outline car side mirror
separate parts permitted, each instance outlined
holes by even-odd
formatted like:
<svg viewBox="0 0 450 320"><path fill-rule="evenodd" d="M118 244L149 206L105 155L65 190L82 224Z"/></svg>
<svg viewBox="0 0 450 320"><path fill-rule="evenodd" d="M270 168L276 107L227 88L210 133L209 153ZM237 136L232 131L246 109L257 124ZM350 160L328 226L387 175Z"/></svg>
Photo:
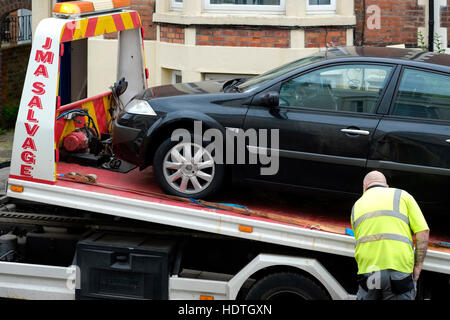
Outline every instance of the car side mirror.
<svg viewBox="0 0 450 320"><path fill-rule="evenodd" d="M267 92L261 93L254 97L252 104L255 105L269 107L278 107L279 105L279 93L276 91L271 91Z"/></svg>

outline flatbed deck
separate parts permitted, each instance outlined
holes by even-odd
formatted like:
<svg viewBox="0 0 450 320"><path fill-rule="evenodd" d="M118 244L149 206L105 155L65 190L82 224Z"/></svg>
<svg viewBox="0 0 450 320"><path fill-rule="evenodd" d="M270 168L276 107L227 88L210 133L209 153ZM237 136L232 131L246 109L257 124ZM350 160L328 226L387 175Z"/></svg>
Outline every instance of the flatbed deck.
<svg viewBox="0 0 450 320"><path fill-rule="evenodd" d="M227 215L242 216L231 211L207 208L198 205L187 199L169 199L159 187L154 176L152 168L150 167L142 171L136 168L127 173L121 173L73 164L65 163L60 163L58 166L58 174L66 174L69 172L74 172L82 174L94 174L98 176L97 185L92 185L76 183L65 180L58 180L56 184L58 186L67 187L94 192L98 192L110 195L183 207L198 209L208 212L214 212ZM295 218L301 218L310 221L312 225L321 224L325 223L330 225L339 226L346 228L350 228L348 213L334 211L330 213L325 212L319 208L312 208L310 203L293 202L294 199L288 197L281 199L271 194L271 199L266 198L264 193L255 196L251 190L242 187L238 192L223 192L210 201L212 202L229 203L245 206L250 209ZM271 222L274 220L256 217L249 217L247 218Z"/></svg>
<svg viewBox="0 0 450 320"><path fill-rule="evenodd" d="M274 193L267 197L263 191L255 195L255 190L241 189L220 193L220 199L211 199L215 202L231 203L245 206L250 209L286 217L297 218L310 222L304 227L261 217L248 216L231 211L209 208L199 205L187 199L181 200L168 197L161 191L156 182L151 167L141 171L136 168L126 173L122 173L69 163L59 162L57 166L57 175L64 175L71 172L82 174L95 174L98 178L96 184L86 184L60 179L53 185L9 178L9 183L23 186L25 190L21 193L7 192L11 197L95 212L200 231L209 232L270 243L352 257L354 253L354 240L351 236L314 229L316 225L335 226L343 229L350 228L349 215L351 204L346 202L334 204L334 210L330 210L330 203L324 202L313 206L311 202L298 197L276 197ZM430 248L423 269L450 274L450 250L443 248ZM430 241L448 241L448 238L441 233L432 233Z"/></svg>

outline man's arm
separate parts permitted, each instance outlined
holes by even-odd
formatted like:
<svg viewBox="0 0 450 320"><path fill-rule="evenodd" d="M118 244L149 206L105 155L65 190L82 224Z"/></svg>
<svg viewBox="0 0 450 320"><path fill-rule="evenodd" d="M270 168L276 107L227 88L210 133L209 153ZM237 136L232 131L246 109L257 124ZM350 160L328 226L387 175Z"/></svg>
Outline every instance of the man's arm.
<svg viewBox="0 0 450 320"><path fill-rule="evenodd" d="M425 231L418 232L416 235L416 245L415 249L414 266L414 272L413 274L414 280L418 280L423 264L426 254L428 246L429 234L429 230L423 230Z"/></svg>

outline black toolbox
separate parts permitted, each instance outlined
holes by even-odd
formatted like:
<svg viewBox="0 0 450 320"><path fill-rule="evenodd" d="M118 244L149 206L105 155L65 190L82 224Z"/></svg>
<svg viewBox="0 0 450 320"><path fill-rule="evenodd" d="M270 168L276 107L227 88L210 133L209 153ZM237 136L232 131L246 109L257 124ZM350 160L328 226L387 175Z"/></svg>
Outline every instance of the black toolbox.
<svg viewBox="0 0 450 320"><path fill-rule="evenodd" d="M168 282L171 266L176 253L176 241L169 239L153 237L146 235L137 235L109 233L96 233L77 243L76 264L79 268L79 286L76 290L76 299L168 299Z"/></svg>

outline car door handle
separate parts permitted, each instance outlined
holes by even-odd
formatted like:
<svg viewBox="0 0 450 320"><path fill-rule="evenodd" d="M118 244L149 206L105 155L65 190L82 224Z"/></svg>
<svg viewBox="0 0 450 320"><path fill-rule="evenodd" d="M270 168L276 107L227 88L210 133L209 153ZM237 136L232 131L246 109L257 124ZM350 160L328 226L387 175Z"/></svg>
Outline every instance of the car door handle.
<svg viewBox="0 0 450 320"><path fill-rule="evenodd" d="M370 134L370 132L366 130L352 129L341 129L341 132L348 134L361 135L362 135L366 136Z"/></svg>

